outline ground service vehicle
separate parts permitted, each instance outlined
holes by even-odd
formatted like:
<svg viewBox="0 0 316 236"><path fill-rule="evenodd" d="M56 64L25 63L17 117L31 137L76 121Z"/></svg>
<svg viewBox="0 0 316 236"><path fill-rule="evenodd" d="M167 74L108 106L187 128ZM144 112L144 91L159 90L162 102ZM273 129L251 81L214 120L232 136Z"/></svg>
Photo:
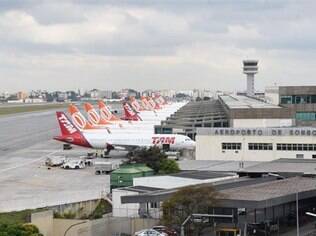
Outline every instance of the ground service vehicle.
<svg viewBox="0 0 316 236"><path fill-rule="evenodd" d="M66 162L61 166L65 169L81 169L85 168L85 164L84 161L80 160L71 160Z"/></svg>
<svg viewBox="0 0 316 236"><path fill-rule="evenodd" d="M52 156L54 157L50 157L46 158L45 163L46 166L50 166L52 167L56 166L60 166L66 162L66 158L63 156Z"/></svg>
<svg viewBox="0 0 316 236"><path fill-rule="evenodd" d="M95 170L95 174L98 175L104 174L108 174L115 170L119 168L119 165L117 164L115 164L111 162L94 162Z"/></svg>

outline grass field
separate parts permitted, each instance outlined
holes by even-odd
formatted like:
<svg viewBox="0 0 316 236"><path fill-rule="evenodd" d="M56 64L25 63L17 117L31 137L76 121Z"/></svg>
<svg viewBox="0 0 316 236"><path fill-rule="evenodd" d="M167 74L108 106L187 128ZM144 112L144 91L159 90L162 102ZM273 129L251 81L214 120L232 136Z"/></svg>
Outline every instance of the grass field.
<svg viewBox="0 0 316 236"><path fill-rule="evenodd" d="M31 216L31 214L37 212L45 210L45 208L41 209L29 210L25 210L17 212L4 213L0 213L0 224L21 224L25 223L30 222Z"/></svg>
<svg viewBox="0 0 316 236"><path fill-rule="evenodd" d="M1 107L0 108L0 116L2 115L6 115L20 113L37 111L48 110L53 109L64 108L68 106L68 104L64 103L60 104L49 104L31 105L21 105L11 106L5 107L7 106Z"/></svg>

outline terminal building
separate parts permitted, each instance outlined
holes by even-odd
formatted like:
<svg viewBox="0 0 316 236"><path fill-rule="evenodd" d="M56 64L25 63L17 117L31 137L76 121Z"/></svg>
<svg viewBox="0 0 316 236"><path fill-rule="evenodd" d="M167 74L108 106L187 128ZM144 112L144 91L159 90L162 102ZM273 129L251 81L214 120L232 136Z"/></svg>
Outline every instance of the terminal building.
<svg viewBox="0 0 316 236"><path fill-rule="evenodd" d="M299 128L210 128L198 129L196 139L196 160L233 160L242 162L245 161L269 161L281 158L288 158L311 159L316 158L316 129L306 128L301 127Z"/></svg>

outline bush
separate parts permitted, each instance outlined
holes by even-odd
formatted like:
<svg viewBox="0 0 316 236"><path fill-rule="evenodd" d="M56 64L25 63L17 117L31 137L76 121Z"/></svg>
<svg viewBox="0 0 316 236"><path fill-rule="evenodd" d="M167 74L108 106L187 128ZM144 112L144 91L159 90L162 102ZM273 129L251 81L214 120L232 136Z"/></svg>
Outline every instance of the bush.
<svg viewBox="0 0 316 236"><path fill-rule="evenodd" d="M155 173L163 174L167 174L176 173L180 171L180 169L176 161L168 159L165 153L161 151L158 147L151 147L148 149L143 149L134 152L134 156L130 158L127 162L128 163L140 163L144 164L150 168L154 170Z"/></svg>
<svg viewBox="0 0 316 236"><path fill-rule="evenodd" d="M42 236L42 234L40 234L38 229L35 225L29 224L0 224L0 236Z"/></svg>
<svg viewBox="0 0 316 236"><path fill-rule="evenodd" d="M103 217L103 215L108 213L112 212L112 207L109 202L103 199L101 199L98 205L94 211L89 217L89 219L98 219Z"/></svg>

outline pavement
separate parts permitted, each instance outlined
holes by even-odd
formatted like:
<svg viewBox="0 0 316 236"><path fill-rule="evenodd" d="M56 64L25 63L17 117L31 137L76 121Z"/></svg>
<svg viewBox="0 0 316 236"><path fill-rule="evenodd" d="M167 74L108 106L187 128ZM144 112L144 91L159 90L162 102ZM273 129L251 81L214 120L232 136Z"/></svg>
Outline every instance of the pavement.
<svg viewBox="0 0 316 236"><path fill-rule="evenodd" d="M18 211L25 209L31 209L99 198L101 194L108 193L110 189L110 175L94 175L94 167L89 167L79 170L65 170L59 167L47 168L44 163L46 158L50 156L63 156L76 159L81 156L86 155L91 150L75 147L72 150L62 151L62 144L52 139L53 136L58 134L59 130L54 110L45 111L4 116L0 116L0 125L1 129L0 136L0 212ZM116 162L121 162L121 156L118 154L109 160Z"/></svg>

